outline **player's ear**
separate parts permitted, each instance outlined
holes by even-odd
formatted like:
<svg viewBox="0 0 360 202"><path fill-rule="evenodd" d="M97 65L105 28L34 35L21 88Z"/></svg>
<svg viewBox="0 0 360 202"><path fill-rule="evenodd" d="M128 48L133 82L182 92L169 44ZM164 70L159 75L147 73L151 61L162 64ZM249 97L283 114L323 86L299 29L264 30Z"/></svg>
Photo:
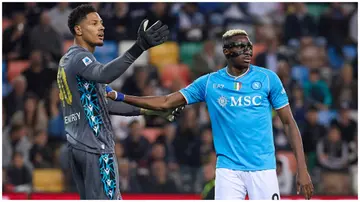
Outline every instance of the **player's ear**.
<svg viewBox="0 0 360 202"><path fill-rule="evenodd" d="M81 36L82 34L82 30L80 25L75 25L74 29L76 34L77 35Z"/></svg>

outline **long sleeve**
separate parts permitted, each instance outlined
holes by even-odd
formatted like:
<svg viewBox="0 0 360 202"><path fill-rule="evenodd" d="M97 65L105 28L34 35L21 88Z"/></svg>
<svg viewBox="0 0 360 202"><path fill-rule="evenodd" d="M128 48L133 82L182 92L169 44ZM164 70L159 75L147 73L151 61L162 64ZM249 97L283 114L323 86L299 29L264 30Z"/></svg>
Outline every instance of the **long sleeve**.
<svg viewBox="0 0 360 202"><path fill-rule="evenodd" d="M85 50L76 55L73 59L73 63L76 68L74 68L75 74L81 76L90 81L94 81L100 83L110 83L116 79L124 73L137 58L141 55L142 51L136 44L131 47L128 51L121 56L104 65L96 61L95 57L89 52Z"/></svg>
<svg viewBox="0 0 360 202"><path fill-rule="evenodd" d="M109 114L112 115L130 116L137 116L141 115L140 112L140 108L127 104L123 102L118 102L110 100L108 100L108 104Z"/></svg>

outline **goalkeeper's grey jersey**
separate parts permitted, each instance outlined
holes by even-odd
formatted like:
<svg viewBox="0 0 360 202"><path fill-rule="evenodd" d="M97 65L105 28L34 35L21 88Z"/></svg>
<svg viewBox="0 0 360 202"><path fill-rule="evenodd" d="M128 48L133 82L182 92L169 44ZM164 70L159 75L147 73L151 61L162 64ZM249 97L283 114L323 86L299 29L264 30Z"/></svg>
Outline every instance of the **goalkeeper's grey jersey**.
<svg viewBox="0 0 360 202"><path fill-rule="evenodd" d="M109 99L105 98L105 84L111 82L118 77L134 62L135 58L127 52L123 56L119 57L105 66L97 62L93 54L80 46L74 45L67 52L60 60L58 72L57 81L60 92L60 97L63 110L65 129L68 142L74 147L88 152L99 153L114 153L114 146L115 144L109 114L127 115L130 116L139 115L139 108L134 107L121 102L116 102Z"/></svg>

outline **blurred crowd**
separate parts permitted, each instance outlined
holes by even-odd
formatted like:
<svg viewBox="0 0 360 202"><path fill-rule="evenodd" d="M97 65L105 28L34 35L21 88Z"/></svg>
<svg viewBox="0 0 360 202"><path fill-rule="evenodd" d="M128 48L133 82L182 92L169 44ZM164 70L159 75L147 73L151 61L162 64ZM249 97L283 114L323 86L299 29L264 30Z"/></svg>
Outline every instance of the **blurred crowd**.
<svg viewBox="0 0 360 202"><path fill-rule="evenodd" d="M91 3L96 7L105 24L105 40L120 43L125 40L135 40L138 26L145 17L152 23L159 19L171 28L170 40L179 44L201 44L201 48L191 55L191 60L184 66L189 72L187 80L177 78L175 74L170 85L165 85L156 66L152 65L136 65L132 74L122 78L122 83L112 86L117 90L133 95L163 95L180 89L199 76L220 69L226 65L221 46L221 36L226 30L235 28L246 29L254 46L254 54L252 63L277 72L288 94L293 113L300 129L309 170L316 189L316 194L326 194L357 195L357 77L357 3L160 3ZM3 3L3 24L5 18L7 27L3 27L3 159L3 191L32 191L33 171L42 168L57 168L63 172L66 185L64 191L76 191L67 162L66 141L58 90L56 83L57 64L63 53L63 41L73 39L66 23L68 15L79 3ZM121 192L126 193L201 193L205 185L213 182L216 157L212 140L212 129L205 104L188 106L173 124L157 117L128 117L112 116L116 142L116 151L119 167ZM294 157L288 154L292 151L279 117L274 113L273 119L274 141L277 153L277 169L281 194L286 195L295 194ZM8 64L18 60L28 60L30 65L12 80L7 77ZM179 65L185 63L180 58Z"/></svg>

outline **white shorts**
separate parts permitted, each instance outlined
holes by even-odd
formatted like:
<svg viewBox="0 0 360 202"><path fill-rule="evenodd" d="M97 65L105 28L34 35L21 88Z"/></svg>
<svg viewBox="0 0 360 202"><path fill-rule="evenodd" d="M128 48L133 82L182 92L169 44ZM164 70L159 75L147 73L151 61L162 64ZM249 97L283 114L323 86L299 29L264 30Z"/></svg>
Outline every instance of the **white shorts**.
<svg viewBox="0 0 360 202"><path fill-rule="evenodd" d="M215 200L244 200L247 194L250 200L280 200L280 197L278 181L275 169L259 171L238 171L222 168L216 168L215 187Z"/></svg>

